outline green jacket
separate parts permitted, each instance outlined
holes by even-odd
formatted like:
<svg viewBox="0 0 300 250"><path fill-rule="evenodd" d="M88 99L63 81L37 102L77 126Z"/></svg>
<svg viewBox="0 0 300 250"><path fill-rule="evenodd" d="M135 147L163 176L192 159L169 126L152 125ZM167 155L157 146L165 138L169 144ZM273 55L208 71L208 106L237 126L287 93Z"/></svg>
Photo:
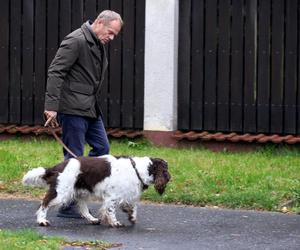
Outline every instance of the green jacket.
<svg viewBox="0 0 300 250"><path fill-rule="evenodd" d="M56 111L60 113L77 115L95 118L101 115L100 102L100 90L108 63L104 46L100 42L88 27L86 22L81 27L68 35L62 42L48 70L47 89L45 99L45 110L52 111Z"/></svg>

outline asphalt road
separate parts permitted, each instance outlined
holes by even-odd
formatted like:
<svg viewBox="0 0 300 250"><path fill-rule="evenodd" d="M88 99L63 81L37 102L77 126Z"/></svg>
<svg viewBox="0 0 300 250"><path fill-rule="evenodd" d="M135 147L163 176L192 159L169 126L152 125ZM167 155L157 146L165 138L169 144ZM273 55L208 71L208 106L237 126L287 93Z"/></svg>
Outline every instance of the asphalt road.
<svg viewBox="0 0 300 250"><path fill-rule="evenodd" d="M138 220L135 226L130 225L125 214L119 213L120 221L127 225L123 228L112 228L102 225L89 225L84 219L68 219L56 217L55 209L49 212L50 227L39 227L35 221L35 212L39 205L38 201L32 201L9 199L0 199L0 228L11 229L30 228L35 229L44 235L61 236L73 240L105 240L110 242L123 244L117 249L136 250L142 249L153 250L180 250L207 249L212 250L216 249L235 250L244 249L296 250L300 249L300 216L293 214L285 214L269 212L262 212L189 207L170 205L158 205L140 204L138 211ZM90 207L93 214L97 212L98 204L92 203Z"/></svg>

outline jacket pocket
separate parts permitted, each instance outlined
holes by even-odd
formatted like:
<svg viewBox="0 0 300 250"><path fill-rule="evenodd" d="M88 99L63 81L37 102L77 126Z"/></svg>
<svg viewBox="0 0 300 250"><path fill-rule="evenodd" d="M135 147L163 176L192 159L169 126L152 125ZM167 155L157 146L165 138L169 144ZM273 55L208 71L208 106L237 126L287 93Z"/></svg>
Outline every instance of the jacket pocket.
<svg viewBox="0 0 300 250"><path fill-rule="evenodd" d="M86 95L92 95L94 92L94 87L90 85L79 83L81 82L70 82L70 89L73 93L74 92Z"/></svg>
<svg viewBox="0 0 300 250"><path fill-rule="evenodd" d="M69 89L71 93L69 95L66 99L67 105L71 110L87 111L92 108L95 104L94 87L86 84L83 84L79 82L70 82Z"/></svg>

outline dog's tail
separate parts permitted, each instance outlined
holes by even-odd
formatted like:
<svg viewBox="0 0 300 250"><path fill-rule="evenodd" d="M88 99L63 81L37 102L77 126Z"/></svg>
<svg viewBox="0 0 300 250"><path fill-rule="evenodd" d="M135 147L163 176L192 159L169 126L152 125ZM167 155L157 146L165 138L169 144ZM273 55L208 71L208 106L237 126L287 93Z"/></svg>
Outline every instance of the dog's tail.
<svg viewBox="0 0 300 250"><path fill-rule="evenodd" d="M33 169L27 172L24 176L22 180L23 185L26 186L47 187L47 183L45 179L42 177L44 176L46 172L45 168L39 167L34 169Z"/></svg>

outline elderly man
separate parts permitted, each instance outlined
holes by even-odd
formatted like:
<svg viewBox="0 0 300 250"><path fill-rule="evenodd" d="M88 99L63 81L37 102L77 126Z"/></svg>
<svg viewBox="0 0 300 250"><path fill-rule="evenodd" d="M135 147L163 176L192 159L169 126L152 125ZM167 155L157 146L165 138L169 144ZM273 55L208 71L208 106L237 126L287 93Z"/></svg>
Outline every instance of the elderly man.
<svg viewBox="0 0 300 250"><path fill-rule="evenodd" d="M45 109L44 114L47 120L46 125L56 126L56 117L62 128L62 140L67 147L77 156L82 156L84 152L84 145L86 141L91 148L88 156L99 156L109 153L109 143L104 126L100 106L100 91L107 65L107 59L104 45L114 39L121 30L123 23L122 19L118 13L108 10L101 12L94 22L87 21L82 26L65 37L60 46L48 70L47 89L45 99ZM68 206L60 208L58 216L75 218L80 216L77 212L74 203ZM64 150L64 158L66 160L72 157L68 151Z"/></svg>

